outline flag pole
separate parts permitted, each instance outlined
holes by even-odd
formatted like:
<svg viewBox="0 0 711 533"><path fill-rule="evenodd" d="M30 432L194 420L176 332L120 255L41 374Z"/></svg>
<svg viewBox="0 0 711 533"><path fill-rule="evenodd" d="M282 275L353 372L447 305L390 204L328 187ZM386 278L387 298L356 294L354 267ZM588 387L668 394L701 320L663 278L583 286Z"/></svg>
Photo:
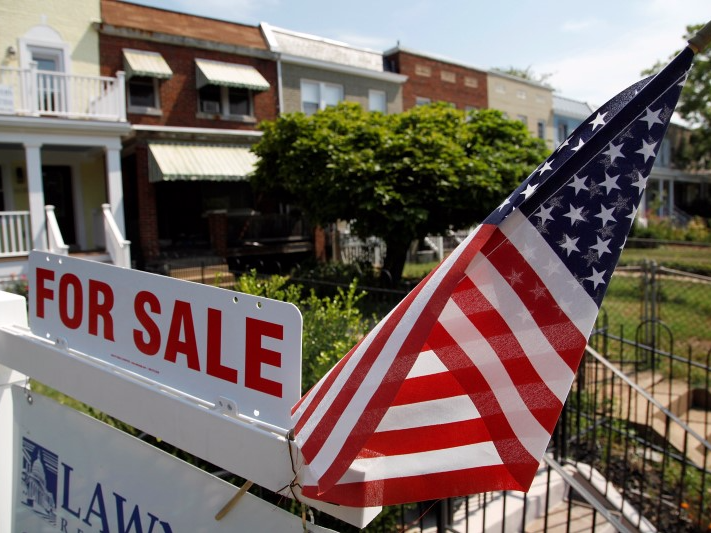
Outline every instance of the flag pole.
<svg viewBox="0 0 711 533"><path fill-rule="evenodd" d="M689 47L693 50L694 54L697 54L705 49L711 42L711 21L705 25L688 41Z"/></svg>

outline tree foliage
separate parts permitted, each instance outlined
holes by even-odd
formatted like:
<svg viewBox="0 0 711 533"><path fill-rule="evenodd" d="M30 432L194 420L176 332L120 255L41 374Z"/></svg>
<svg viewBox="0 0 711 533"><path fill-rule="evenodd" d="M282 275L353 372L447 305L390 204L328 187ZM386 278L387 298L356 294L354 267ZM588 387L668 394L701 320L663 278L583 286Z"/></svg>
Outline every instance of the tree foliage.
<svg viewBox="0 0 711 533"><path fill-rule="evenodd" d="M351 221L353 230L362 237L373 235L383 238L387 247L385 266L397 282L400 278L410 243L429 234L441 234L448 230L466 228L483 219L546 155L545 143L531 137L522 123L504 118L500 111L481 110L465 113L443 103L417 107L400 114L387 115L365 111L357 104L343 103L308 117L301 113L285 114L275 120L262 123L263 136L254 149L259 158L252 182L256 190L283 191L318 224L327 224L342 220Z"/></svg>
<svg viewBox="0 0 711 533"><path fill-rule="evenodd" d="M552 87L548 81L552 77L552 73L536 73L531 66L524 68L510 66L505 68L495 68L492 70L505 74L518 77L522 79L539 83L548 87Z"/></svg>
<svg viewBox="0 0 711 533"><path fill-rule="evenodd" d="M691 169L696 168L711 168L711 103L711 47L705 49L696 54L693 66L689 72L686 83L680 97L677 111L692 127L692 131L688 141L678 148L675 160L683 166ZM688 41L703 25L697 24L687 26L684 38ZM661 70L667 63L659 62L643 74L653 74ZM670 59L680 53L676 52Z"/></svg>

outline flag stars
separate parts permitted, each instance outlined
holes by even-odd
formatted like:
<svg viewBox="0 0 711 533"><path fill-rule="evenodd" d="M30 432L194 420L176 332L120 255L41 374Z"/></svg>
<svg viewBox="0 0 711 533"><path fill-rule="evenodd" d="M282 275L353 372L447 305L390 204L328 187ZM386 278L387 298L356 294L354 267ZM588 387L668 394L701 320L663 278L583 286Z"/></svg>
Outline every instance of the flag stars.
<svg viewBox="0 0 711 533"><path fill-rule="evenodd" d="M619 175L615 176L610 176L606 171L605 175L605 179L600 185L601 187L605 187L608 196L610 192L615 189L621 189L617 183L617 179L619 178Z"/></svg>
<svg viewBox="0 0 711 533"><path fill-rule="evenodd" d="M645 164L649 158L655 158L655 150L658 142L652 143L648 143L643 139L641 148L635 152L641 154L645 159Z"/></svg>
<svg viewBox="0 0 711 533"><path fill-rule="evenodd" d="M551 164L554 160L546 160L542 166L538 169L539 174L541 175L548 171L552 171L553 170Z"/></svg>
<svg viewBox="0 0 711 533"><path fill-rule="evenodd" d="M608 146L608 150L602 153L609 157L612 164L618 158L625 158L622 152L623 142L618 145L614 145L611 141Z"/></svg>
<svg viewBox="0 0 711 533"><path fill-rule="evenodd" d="M597 243L589 248L597 251L598 257L602 257L604 253L611 253L608 245L612 239L603 240L599 238L601 237L596 236Z"/></svg>
<svg viewBox="0 0 711 533"><path fill-rule="evenodd" d="M553 206L547 207L541 206L540 210L534 215L539 218L541 223L545 223L546 221L550 221L554 220L551 213Z"/></svg>
<svg viewBox="0 0 711 533"><path fill-rule="evenodd" d="M647 108L645 116L639 119L639 120L647 123L648 132L654 124L663 124L663 121L659 118L663 108L661 108L655 112L652 112L650 108Z"/></svg>
<svg viewBox="0 0 711 533"><path fill-rule="evenodd" d="M499 205L498 210L500 212L508 205L510 204L510 197L508 197Z"/></svg>
<svg viewBox="0 0 711 533"><path fill-rule="evenodd" d="M585 218L584 206L577 208L570 204L569 208L569 212L563 215L564 216L570 219L571 226L573 226L578 222L588 222Z"/></svg>
<svg viewBox="0 0 711 533"><path fill-rule="evenodd" d="M596 128L604 126L606 124L604 120L604 117L608 114L606 113L598 113L593 120L589 123L592 127L592 131L596 131Z"/></svg>
<svg viewBox="0 0 711 533"><path fill-rule="evenodd" d="M529 292L533 294L534 298L537 300L540 298L544 297L546 294L546 288L538 283L537 282L534 288L529 290Z"/></svg>
<svg viewBox="0 0 711 533"><path fill-rule="evenodd" d="M628 205L629 199L624 197L618 193L617 199L614 201L612 205L616 212L617 211L621 211L626 210L628 209Z"/></svg>
<svg viewBox="0 0 711 533"><path fill-rule="evenodd" d="M592 282L594 286L596 290L599 284L605 284L603 277L606 271L598 272L593 266L592 270L594 274L584 279L591 282Z"/></svg>
<svg viewBox="0 0 711 533"><path fill-rule="evenodd" d="M599 257L597 253L592 249L588 249L588 250L585 255L582 256L582 259L585 260L587 266L589 267L594 263L600 262L599 261Z"/></svg>
<svg viewBox="0 0 711 533"><path fill-rule="evenodd" d="M584 184L587 179L587 176L578 177L577 175L573 175L573 182L568 184L569 187L574 187L576 196L582 190L588 191L588 187Z"/></svg>
<svg viewBox="0 0 711 533"><path fill-rule="evenodd" d="M571 151L576 152L581 149L584 145L585 144L582 138L579 138L578 141L578 145L574 147L571 148Z"/></svg>
<svg viewBox="0 0 711 533"><path fill-rule="evenodd" d="M527 184L526 189L519 194L524 195L525 199L528 199L535 191L539 185L539 184L532 185L531 183Z"/></svg>
<svg viewBox="0 0 711 533"><path fill-rule="evenodd" d="M635 171L636 175L637 181L633 182L631 186L637 187L639 191L639 194L643 194L642 193L646 186L648 179L648 177L643 176L639 171Z"/></svg>
<svg viewBox="0 0 711 533"><path fill-rule="evenodd" d="M615 210L615 207L607 208L601 204L599 213L594 216L601 219L602 226L606 226L610 222L617 222L613 214Z"/></svg>
<svg viewBox="0 0 711 533"><path fill-rule="evenodd" d="M513 287L519 283L523 282L522 278L523 274L524 273L513 270L512 271L508 277L506 278L509 282L510 286Z"/></svg>
<svg viewBox="0 0 711 533"><path fill-rule="evenodd" d="M578 243L580 237L572 238L565 233L563 240L557 243L566 251L568 258L572 252L578 252L580 251L577 246L577 241Z"/></svg>
<svg viewBox="0 0 711 533"><path fill-rule="evenodd" d="M556 274L560 274L561 263L558 261L554 261L553 259L549 259L548 264L542 268L546 271L548 278Z"/></svg>

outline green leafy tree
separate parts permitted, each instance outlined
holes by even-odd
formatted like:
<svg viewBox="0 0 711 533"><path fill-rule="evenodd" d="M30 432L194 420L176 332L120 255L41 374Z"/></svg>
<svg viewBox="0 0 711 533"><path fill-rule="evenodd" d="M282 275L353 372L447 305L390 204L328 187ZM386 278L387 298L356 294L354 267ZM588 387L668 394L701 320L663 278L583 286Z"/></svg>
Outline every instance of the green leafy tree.
<svg viewBox="0 0 711 533"><path fill-rule="evenodd" d="M548 81L552 76L552 73L545 73L539 74L534 71L531 66L524 68L510 66L506 68L494 68L495 71L538 83L550 87L552 87Z"/></svg>
<svg viewBox="0 0 711 533"><path fill-rule="evenodd" d="M677 112L687 121L691 124L692 128L689 138L680 140L676 148L675 161L681 166L691 169L707 169L711 167L711 47L706 48L695 55L694 64L689 73L677 107ZM685 37L686 41L694 36L703 24L687 25ZM668 63L664 62L657 62L653 67L643 72L643 74L654 74L662 69ZM670 59L680 53L676 52Z"/></svg>
<svg viewBox="0 0 711 533"><path fill-rule="evenodd" d="M417 107L400 114L386 115L364 111L358 104L344 103L308 117L301 113L288 114L262 124L263 136L253 150L260 157L251 181L257 190L284 191L318 224L335 223L338 219L351 221L353 230L362 237L374 235L384 239L387 249L384 265L396 282L400 281L410 242L432 234L466 228L483 219L547 154L544 143L531 137L522 123L506 119L496 110L479 110L466 113L443 103Z"/></svg>

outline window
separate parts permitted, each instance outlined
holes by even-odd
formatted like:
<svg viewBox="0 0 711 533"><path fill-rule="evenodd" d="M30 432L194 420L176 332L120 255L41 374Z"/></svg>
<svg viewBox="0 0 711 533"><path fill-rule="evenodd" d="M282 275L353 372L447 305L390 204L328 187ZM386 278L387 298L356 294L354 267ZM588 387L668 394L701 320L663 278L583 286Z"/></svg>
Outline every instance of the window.
<svg viewBox="0 0 711 533"><path fill-rule="evenodd" d="M124 69L126 73L127 89L128 111L132 113L155 114L160 115L160 98L159 81L170 79L173 73L168 64L160 53L147 50L130 49L126 48L123 52Z"/></svg>
<svg viewBox="0 0 711 533"><path fill-rule="evenodd" d="M506 94L506 86L502 83L497 83L495 86L495 92L501 94Z"/></svg>
<svg viewBox="0 0 711 533"><path fill-rule="evenodd" d="M343 100L343 86L321 82L306 81L302 80L301 85L301 93L302 111L307 115L311 115L320 110L335 106Z"/></svg>
<svg viewBox="0 0 711 533"><path fill-rule="evenodd" d="M154 78L138 76L128 80L128 103L130 112L142 112L149 108L160 109L158 85L158 80Z"/></svg>
<svg viewBox="0 0 711 533"><path fill-rule="evenodd" d="M543 139L545 139L545 134L546 122L543 120L538 120L537 125L537 132L538 138Z"/></svg>
<svg viewBox="0 0 711 533"><path fill-rule="evenodd" d="M478 83L478 79L474 77L468 76L467 75L464 79L464 85L467 87L473 88L477 88L479 84Z"/></svg>
<svg viewBox="0 0 711 533"><path fill-rule="evenodd" d="M527 95L525 91L523 90L517 90L516 94L517 98L524 100L527 99Z"/></svg>
<svg viewBox="0 0 711 533"><path fill-rule="evenodd" d="M528 119L526 115L517 115L517 120L521 121L524 125L528 126Z"/></svg>
<svg viewBox="0 0 711 533"><path fill-rule="evenodd" d="M567 139L568 135L568 125L565 123L560 123L558 127L558 144L562 143Z"/></svg>
<svg viewBox="0 0 711 533"><path fill-rule="evenodd" d="M416 97L416 100L415 105L418 106L426 105L431 103L431 99L426 97Z"/></svg>
<svg viewBox="0 0 711 533"><path fill-rule="evenodd" d="M428 77L432 76L431 75L431 68L428 66L420 64L416 64L415 69L415 74L419 76Z"/></svg>
<svg viewBox="0 0 711 533"><path fill-rule="evenodd" d="M236 87L227 87L215 85L205 85L198 90L199 102L199 111L204 114L213 115L219 115L229 118L245 118L253 116L252 94L250 90Z"/></svg>
<svg viewBox="0 0 711 533"><path fill-rule="evenodd" d="M456 83L456 75L454 72L448 71L441 71L440 76L441 76L441 80L447 82L452 83Z"/></svg>
<svg viewBox="0 0 711 533"><path fill-rule="evenodd" d="M387 113L387 100L385 91L375 90L369 90L369 111L378 111L383 113Z"/></svg>

